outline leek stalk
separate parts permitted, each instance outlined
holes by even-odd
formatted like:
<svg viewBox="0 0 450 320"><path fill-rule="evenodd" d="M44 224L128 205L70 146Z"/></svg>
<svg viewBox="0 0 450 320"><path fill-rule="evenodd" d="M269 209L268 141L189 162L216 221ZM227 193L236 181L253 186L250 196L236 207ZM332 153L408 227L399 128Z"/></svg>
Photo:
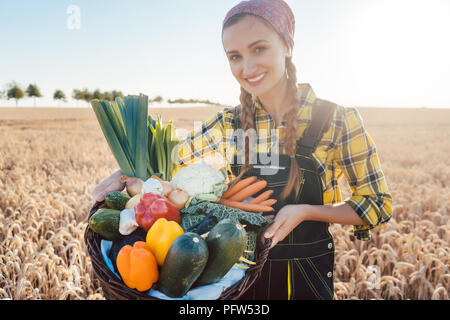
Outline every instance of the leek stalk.
<svg viewBox="0 0 450 320"><path fill-rule="evenodd" d="M160 115L154 120L148 113L148 97L142 94L139 96L127 96L123 98L117 98L114 102L106 101L92 100L91 104L106 140L123 174L132 177L137 177L145 181L152 175L155 175L169 182L178 164L172 163L171 154L173 149L178 143L175 138L175 129L171 120L167 126L164 126Z"/></svg>
<svg viewBox="0 0 450 320"><path fill-rule="evenodd" d="M116 98L115 102L92 100L91 104L106 140L123 174L132 177L137 177L145 181L148 177L148 128L147 124L148 104L148 97L142 94L139 96L128 96L123 98Z"/></svg>

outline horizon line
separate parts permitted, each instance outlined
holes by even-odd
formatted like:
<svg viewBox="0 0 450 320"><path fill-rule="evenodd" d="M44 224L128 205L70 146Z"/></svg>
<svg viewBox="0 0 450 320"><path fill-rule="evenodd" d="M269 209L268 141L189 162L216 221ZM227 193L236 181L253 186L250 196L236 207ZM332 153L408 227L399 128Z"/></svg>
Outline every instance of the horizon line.
<svg viewBox="0 0 450 320"><path fill-rule="evenodd" d="M450 106L446 107L428 106L382 106L360 105L343 105L344 107L367 108L392 109L450 109ZM149 103L149 108L160 109L165 109L188 108L219 108L234 107L227 105L205 105L197 106L193 103L187 103L185 104L170 104L163 106L157 105L159 106L151 105ZM84 106L0 106L0 108L4 108L19 109L19 108L26 109L40 109L38 108L48 109L52 108L57 109L92 109L92 107L88 105Z"/></svg>

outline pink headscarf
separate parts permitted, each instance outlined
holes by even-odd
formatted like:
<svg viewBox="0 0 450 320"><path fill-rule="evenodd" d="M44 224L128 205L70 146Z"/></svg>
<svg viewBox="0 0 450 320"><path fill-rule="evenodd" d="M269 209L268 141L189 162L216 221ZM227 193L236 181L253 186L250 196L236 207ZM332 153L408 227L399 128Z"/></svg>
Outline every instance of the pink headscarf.
<svg viewBox="0 0 450 320"><path fill-rule="evenodd" d="M284 40L289 49L293 49L294 43L295 19L292 11L286 2L282 0L251 0L247 1L242 1L228 12L224 20L223 25L233 16L242 13L246 13L261 17L270 23Z"/></svg>

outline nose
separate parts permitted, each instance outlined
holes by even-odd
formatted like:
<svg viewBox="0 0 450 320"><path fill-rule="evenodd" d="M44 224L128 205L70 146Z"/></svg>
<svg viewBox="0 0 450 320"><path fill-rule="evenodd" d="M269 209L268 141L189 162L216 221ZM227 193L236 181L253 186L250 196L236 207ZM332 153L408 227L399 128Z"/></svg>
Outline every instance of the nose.
<svg viewBox="0 0 450 320"><path fill-rule="evenodd" d="M245 78L250 78L248 77L254 76L257 71L257 66L251 58L248 58L244 60L244 61L242 73L242 77Z"/></svg>

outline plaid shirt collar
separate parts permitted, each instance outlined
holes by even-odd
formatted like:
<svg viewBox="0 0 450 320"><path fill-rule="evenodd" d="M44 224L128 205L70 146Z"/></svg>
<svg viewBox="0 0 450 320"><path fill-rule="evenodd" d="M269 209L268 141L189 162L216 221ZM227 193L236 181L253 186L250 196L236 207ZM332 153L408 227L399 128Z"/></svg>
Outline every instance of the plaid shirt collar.
<svg viewBox="0 0 450 320"><path fill-rule="evenodd" d="M303 83L298 85L300 98L300 107L298 113L298 120L311 121L312 117L312 108L305 109L305 106L309 105L313 105L317 99L317 98L310 84L308 83ZM264 108L259 99L255 99L255 101L252 106L252 110L257 117L261 119L265 118L274 121L270 115ZM284 126L285 121L283 121L282 126Z"/></svg>

